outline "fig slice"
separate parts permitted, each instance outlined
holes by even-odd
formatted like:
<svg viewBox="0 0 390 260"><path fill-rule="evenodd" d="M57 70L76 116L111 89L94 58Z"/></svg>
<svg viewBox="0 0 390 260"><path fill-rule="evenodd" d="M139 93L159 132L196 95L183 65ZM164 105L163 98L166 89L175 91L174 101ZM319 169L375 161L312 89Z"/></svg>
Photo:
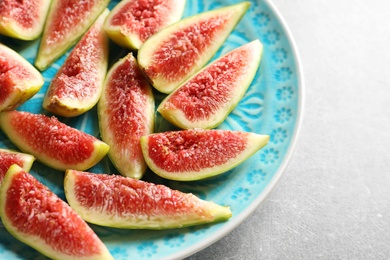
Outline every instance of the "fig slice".
<svg viewBox="0 0 390 260"><path fill-rule="evenodd" d="M16 146L21 150L34 156L41 162L57 170L65 170L69 168L84 170L90 168L102 159L107 153L109 149L108 145L95 137L58 121L54 116L50 117L40 114L36 114L14 110L0 113L0 124L3 131Z"/></svg>
<svg viewBox="0 0 390 260"><path fill-rule="evenodd" d="M207 66L191 78L162 101L157 109L162 116L175 125L183 129L200 128L210 129L214 128L223 122L227 116L236 106L245 94L255 75L259 66L262 54L263 47L259 40L255 40L231 51Z"/></svg>
<svg viewBox="0 0 390 260"><path fill-rule="evenodd" d="M94 22L107 6L108 6L109 0L89 0L85 1L75 0L57 0L52 2L47 17L37 56L35 62L35 66L41 71L46 69L50 64L56 60L75 44Z"/></svg>
<svg viewBox="0 0 390 260"><path fill-rule="evenodd" d="M82 218L66 203L29 173L25 171L14 163L9 169L6 174L0 190L0 212L3 223L7 230L16 238L22 242L34 248L46 256L53 259L113 259L107 248L100 239Z"/></svg>
<svg viewBox="0 0 390 260"><path fill-rule="evenodd" d="M0 111L14 109L32 97L40 90L44 83L44 79L38 70L23 57L12 49L0 43Z"/></svg>
<svg viewBox="0 0 390 260"><path fill-rule="evenodd" d="M144 77L138 66L136 61L131 52L118 61L112 66L107 75L102 95L98 105L98 109L99 123L102 140L110 146L109 157L118 170L122 175L139 179L142 177L147 167L143 157L139 140L141 136L153 133L155 108L152 88Z"/></svg>
<svg viewBox="0 0 390 260"><path fill-rule="evenodd" d="M131 229L163 229L178 228L220 221L224 221L230 218L232 214L229 207L216 204L214 202L202 200L190 193L185 193L175 190L163 185L159 185L118 175L98 174L73 170L67 170L64 181L64 188L67 200L71 206L85 221L102 226Z"/></svg>
<svg viewBox="0 0 390 260"><path fill-rule="evenodd" d="M103 28L103 24L110 10L106 9L105 10L83 36L82 38L73 49L52 80L43 101L43 107L54 114L66 117L72 117L77 116L91 109L99 100L103 86L108 64L108 39Z"/></svg>
<svg viewBox="0 0 390 260"><path fill-rule="evenodd" d="M0 34L2 34L16 39L25 40L33 40L39 37L42 33L46 17L50 6L51 0L32 0L28 1L12 0L2 0L0 3Z"/></svg>
<svg viewBox="0 0 390 260"><path fill-rule="evenodd" d="M22 168L23 170L27 172L31 170L32 165L35 160L35 157L29 154L23 153L8 149L0 148L0 183L2 182L5 175L11 165L15 164Z"/></svg>
<svg viewBox="0 0 390 260"><path fill-rule="evenodd" d="M163 28L171 24L180 20L184 11L185 4L186 0L123 0L114 7L107 18L105 25L105 29L111 39L119 45L123 47L135 50L138 50L145 40Z"/></svg>
<svg viewBox="0 0 390 260"><path fill-rule="evenodd" d="M183 19L178 22L166 27L145 41L139 50L137 58L141 68L146 76L157 90L163 93L170 93L188 78L199 70L210 60L225 41L247 10L250 4L249 2L244 2L205 12Z"/></svg>
<svg viewBox="0 0 390 260"><path fill-rule="evenodd" d="M210 130L202 129L191 129L187 130L172 131L157 133L141 137L141 144L144 157L147 164L151 170L161 177L168 179L182 181L191 181L203 179L221 174L239 165L267 144L269 140L269 136L249 132L214 129Z"/></svg>

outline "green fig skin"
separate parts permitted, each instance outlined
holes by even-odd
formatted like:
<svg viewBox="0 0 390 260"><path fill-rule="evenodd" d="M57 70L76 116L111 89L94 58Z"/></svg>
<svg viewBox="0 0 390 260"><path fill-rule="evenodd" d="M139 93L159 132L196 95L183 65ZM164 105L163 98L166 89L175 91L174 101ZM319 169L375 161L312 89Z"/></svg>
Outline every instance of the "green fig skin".
<svg viewBox="0 0 390 260"><path fill-rule="evenodd" d="M88 30L74 48L56 74L52 80L43 101L43 108L57 115L65 117L73 117L78 116L88 111L96 105L101 95L105 76L107 72L109 51L109 43L108 38L103 28L103 24L110 10L105 9L92 26Z"/></svg>
<svg viewBox="0 0 390 260"><path fill-rule="evenodd" d="M23 153L13 150L0 148L0 183L2 182L4 177L10 166L14 164L16 164L20 167L26 172L30 171L31 168L35 160L35 157L29 154Z"/></svg>
<svg viewBox="0 0 390 260"><path fill-rule="evenodd" d="M211 129L188 129L168 132L156 133L146 136L142 136L140 141L145 160L150 169L160 177L171 180L184 181L193 181L205 179L219 175L239 165L265 146L269 141L269 135L264 135L248 132L225 130Z"/></svg>
<svg viewBox="0 0 390 260"><path fill-rule="evenodd" d="M110 0L101 0L83 1L75 0L67 1L53 0L47 15L46 21L37 55L34 64L41 71L47 69L51 64L61 56L77 42L109 4ZM58 23L58 19L62 19L62 23Z"/></svg>
<svg viewBox="0 0 390 260"><path fill-rule="evenodd" d="M185 129L199 128L208 129L214 128L221 124L229 114L237 105L245 94L257 72L262 54L263 46L258 39L231 51L208 65L169 95L161 102L157 110L166 119L180 128Z"/></svg>
<svg viewBox="0 0 390 260"><path fill-rule="evenodd" d="M3 131L13 143L23 152L33 155L37 160L54 169L63 171L69 168L83 170L90 168L100 161L109 152L109 146L102 141L88 134L64 124L54 117L48 117L42 114L36 114L14 110L0 113L0 126Z"/></svg>
<svg viewBox="0 0 390 260"><path fill-rule="evenodd" d="M0 111L4 111L13 110L34 96L42 87L44 83L43 77L39 71L23 57L15 51L7 46L0 43L0 63L2 67L2 76L0 80L0 85L2 89L0 100Z"/></svg>
<svg viewBox="0 0 390 260"><path fill-rule="evenodd" d="M67 204L29 173L25 171L14 163L8 170L0 187L0 215L5 228L17 239L23 243L35 249L44 255L52 259L63 259L84 260L88 259L101 260L112 260L114 259L106 247L100 239L81 217ZM66 242L62 241L63 238Z"/></svg>
<svg viewBox="0 0 390 260"><path fill-rule="evenodd" d="M151 86L143 76L133 55L130 53L116 62L110 69L107 75L104 85L102 95L98 103L98 110L99 124L102 140L110 146L110 151L107 153L111 161L122 175L138 179L142 178L147 168L146 164L144 160L139 142L140 136L149 134L153 132L154 126L155 102Z"/></svg>
<svg viewBox="0 0 390 260"><path fill-rule="evenodd" d="M116 43L121 46L133 50L138 50L147 39L151 36L165 27L180 20L184 11L186 0L162 0L149 1L145 7L145 2L137 0L123 0L113 8L106 20L105 25L105 29L110 38ZM145 17L142 13L146 13ZM138 15L139 12L142 15Z"/></svg>
<svg viewBox="0 0 390 260"><path fill-rule="evenodd" d="M0 1L0 34L8 36L16 39L28 41L34 40L38 38L42 33L47 14L52 0L31 0L29 1ZM22 15L24 19L19 19Z"/></svg>
<svg viewBox="0 0 390 260"><path fill-rule="evenodd" d="M138 52L138 61L141 68L145 75L154 87L159 91L166 94L170 93L186 80L206 65L222 45L246 12L250 5L250 1L237 4L205 12L189 17L183 19L163 29L146 40Z"/></svg>
<svg viewBox="0 0 390 260"><path fill-rule="evenodd" d="M163 185L159 185L119 175L96 174L88 172L83 172L72 170L67 170L65 175L64 184L65 194L68 202L75 211L87 222L102 226L112 227L126 229L148 229L157 230L179 228L223 221L228 220L232 215L230 208L226 206L222 206L210 201L203 200L190 193L185 193L175 190Z"/></svg>

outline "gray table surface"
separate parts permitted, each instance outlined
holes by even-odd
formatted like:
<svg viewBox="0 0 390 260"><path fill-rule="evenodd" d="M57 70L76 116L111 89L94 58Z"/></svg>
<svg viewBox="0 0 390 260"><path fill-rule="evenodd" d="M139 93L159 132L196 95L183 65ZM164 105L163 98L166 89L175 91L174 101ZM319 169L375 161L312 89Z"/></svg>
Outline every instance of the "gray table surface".
<svg viewBox="0 0 390 260"><path fill-rule="evenodd" d="M209 247L188 258L188 260L221 259L390 259L390 60L390 0L367 1L345 0L273 0L292 32L301 56L305 81L305 99L304 118L297 145L289 165L274 190L249 218L228 235Z"/></svg>

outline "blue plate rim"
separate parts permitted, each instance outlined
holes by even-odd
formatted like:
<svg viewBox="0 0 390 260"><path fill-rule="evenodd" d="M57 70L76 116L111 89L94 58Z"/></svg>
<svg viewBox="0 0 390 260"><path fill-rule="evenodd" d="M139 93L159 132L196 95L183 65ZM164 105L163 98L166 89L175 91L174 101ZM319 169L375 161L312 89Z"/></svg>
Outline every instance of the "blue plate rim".
<svg viewBox="0 0 390 260"><path fill-rule="evenodd" d="M260 194L251 204L234 219L226 222L219 232L215 233L207 238L183 250L170 255L160 260L177 259L182 259L190 256L210 246L230 233L246 220L260 205L275 187L284 173L288 166L294 153L302 125L305 99L305 86L302 62L298 48L292 33L285 19L272 0L258 0L260 1L264 1L272 11L284 31L288 41L290 43L294 58L297 74L297 79L299 92L297 108L297 114L295 127L292 136L291 141L283 161L280 165L279 168L263 191Z"/></svg>

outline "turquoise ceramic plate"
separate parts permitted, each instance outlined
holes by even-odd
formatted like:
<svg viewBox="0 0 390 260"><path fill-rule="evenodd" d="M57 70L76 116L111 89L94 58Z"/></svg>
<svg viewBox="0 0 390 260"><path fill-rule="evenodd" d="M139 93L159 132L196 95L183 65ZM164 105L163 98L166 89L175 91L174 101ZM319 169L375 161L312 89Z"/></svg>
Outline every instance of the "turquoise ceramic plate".
<svg viewBox="0 0 390 260"><path fill-rule="evenodd" d="M271 135L269 144L240 166L218 177L203 181L184 183L162 180L149 172L145 178L147 180L162 183L185 192L191 192L207 200L211 200L219 204L230 206L233 213L232 218L226 222L189 228L160 231L124 230L94 226L92 227L105 243L115 259L179 259L190 255L213 243L237 227L264 199L274 186L287 165L295 143L302 115L303 99L303 86L299 59L291 36L281 17L273 5L268 1L253 0L249 10L217 54L216 57L252 40L259 39L264 45L264 53L259 71L247 93L238 106L219 128L249 131ZM1 226L0 231L0 259L44 259L41 255L15 239ZM64 198L63 185L63 173L52 170L35 161L31 173L61 197ZM64 56L43 73L45 84L39 93L18 109L38 113L47 113L41 109L42 99L51 79L64 60ZM96 108L81 116L71 119L59 118L67 124L99 137ZM217 8L238 2L233 0L187 0L184 17L204 11ZM33 63L39 41L27 43L2 37L0 41L17 50L29 61ZM106 157L104 160L90 170L94 172L116 172ZM7 148L16 149L1 132L0 135L0 146ZM159 131L168 130L171 126L157 117L156 125ZM110 6L114 6L117 1L113 1Z"/></svg>

